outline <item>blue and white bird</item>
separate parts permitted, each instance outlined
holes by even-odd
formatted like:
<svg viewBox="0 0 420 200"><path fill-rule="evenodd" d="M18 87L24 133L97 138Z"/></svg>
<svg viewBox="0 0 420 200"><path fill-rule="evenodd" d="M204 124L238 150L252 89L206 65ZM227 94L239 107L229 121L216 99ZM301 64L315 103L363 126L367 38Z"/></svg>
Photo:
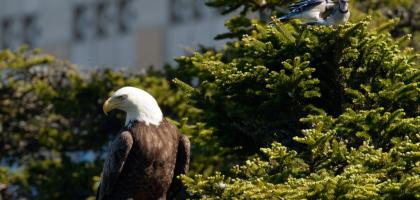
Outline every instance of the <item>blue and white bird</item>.
<svg viewBox="0 0 420 200"><path fill-rule="evenodd" d="M338 4L329 15L322 19L316 21L305 23L308 25L335 25L342 24L346 23L349 19L350 15L349 6L348 4L349 0L338 0Z"/></svg>
<svg viewBox="0 0 420 200"><path fill-rule="evenodd" d="M335 3L331 0L301 0L300 2L293 4L289 5L290 12L284 16L283 16L279 18L280 20L297 19L295 18L311 21L319 21L323 20L322 15L328 10L332 9L335 5Z"/></svg>

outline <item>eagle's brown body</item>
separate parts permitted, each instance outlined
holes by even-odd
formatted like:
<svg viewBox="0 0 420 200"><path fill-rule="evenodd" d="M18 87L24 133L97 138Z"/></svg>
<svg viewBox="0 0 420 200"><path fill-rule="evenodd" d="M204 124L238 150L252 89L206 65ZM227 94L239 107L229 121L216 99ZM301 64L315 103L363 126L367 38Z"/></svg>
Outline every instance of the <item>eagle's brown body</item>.
<svg viewBox="0 0 420 200"><path fill-rule="evenodd" d="M161 199L167 199L169 194L174 195L181 190L182 186L180 181L176 179L177 175L187 173L189 160L190 146L188 138L180 134L177 128L164 119L158 126L154 125L147 125L143 122L135 121L121 131L113 142L104 166L101 183L98 192L97 199L130 199L139 200L144 199L148 200Z"/></svg>

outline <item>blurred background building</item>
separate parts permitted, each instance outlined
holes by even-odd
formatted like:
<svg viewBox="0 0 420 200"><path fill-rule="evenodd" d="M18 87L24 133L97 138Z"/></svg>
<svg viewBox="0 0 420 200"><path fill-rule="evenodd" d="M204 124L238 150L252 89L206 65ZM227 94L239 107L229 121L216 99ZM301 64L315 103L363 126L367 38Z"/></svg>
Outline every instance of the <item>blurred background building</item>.
<svg viewBox="0 0 420 200"><path fill-rule="evenodd" d="M152 65L158 68L162 67L165 63L174 63L173 58L187 54L201 44L218 48L222 43L215 42L213 39L216 34L225 32L224 22L227 18L217 13L217 10L206 7L203 0L0 0L0 48L6 48L15 49L22 44L28 44L32 47L42 48L44 52L49 53L61 59L67 59L76 64L83 70L99 67L126 68L131 71L142 72L148 67Z"/></svg>

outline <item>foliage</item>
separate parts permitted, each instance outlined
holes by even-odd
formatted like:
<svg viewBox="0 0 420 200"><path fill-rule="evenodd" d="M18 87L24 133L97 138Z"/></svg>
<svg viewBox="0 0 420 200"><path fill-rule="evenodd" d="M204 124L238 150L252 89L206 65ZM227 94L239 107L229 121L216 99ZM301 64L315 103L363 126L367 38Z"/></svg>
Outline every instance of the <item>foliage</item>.
<svg viewBox="0 0 420 200"><path fill-rule="evenodd" d="M0 52L0 194L3 199L76 199L93 198L108 145L120 128L124 117L120 111L107 116L102 115L101 104L112 91L126 85L144 88L156 97L164 112L192 142L191 174L182 178L193 198L228 199L268 199L274 197L288 199L420 199L420 141L419 73L418 58L411 50L404 48L409 38L405 33L417 34L416 2L408 0L378 1L352 1L352 23L334 27L307 27L294 20L285 25L275 21L273 26L266 26L267 16L283 14L289 1L277 0L256 1L230 0L209 0L208 5L219 8L225 14L239 11L239 15L225 22L229 32L216 38L231 38L224 50L203 49L192 56L177 58L178 68L168 68L163 72L149 72L148 76L124 73L107 69L87 73L79 71L71 64L41 53L23 48L16 52L5 50ZM410 16L408 25L406 19L386 21L387 17L392 18L400 15L387 15L402 9L401 16ZM373 15L374 20L366 19L367 14ZM256 15L263 20L254 19Z"/></svg>
<svg viewBox="0 0 420 200"><path fill-rule="evenodd" d="M256 158L246 161L244 165L232 167L232 177L227 177L217 172L215 176L205 177L198 175L193 178L183 177L184 182L192 193L204 195L208 199L232 199L236 198L253 199L271 199L275 197L281 199L380 199L420 199L420 173L419 157L420 147L419 143L420 135L416 135L416 143L407 137L401 141L393 140L394 146L387 152L370 145L366 142L356 148L348 149L344 140L337 140L335 134L327 134L313 130L307 130L306 138L295 138L308 144L313 151L308 155L300 154L290 150L278 143L273 143L271 148L263 148L265 159Z"/></svg>
<svg viewBox="0 0 420 200"><path fill-rule="evenodd" d="M130 85L144 88L156 97L162 109L166 116L176 119L186 116L192 118L197 117L200 111L188 105L182 93L175 90L164 76L143 76L105 70L82 74L69 63L57 60L50 56L23 48L16 52L5 50L0 52L0 75L1 79L0 88L0 152L2 165L0 173L0 183L7 185L7 193L13 198L27 197L33 199L82 199L95 193L92 187L100 174L104 157L109 142L119 130L123 122L123 116L121 112L106 117L102 112L101 105L105 98L109 96L112 91L126 85Z"/></svg>
<svg viewBox="0 0 420 200"><path fill-rule="evenodd" d="M336 27L309 27L297 25L279 25L272 29L254 23L255 29L251 35L246 36L240 41L232 42L221 52L210 51L203 54L196 54L191 57L181 57L179 61L186 71L194 71L200 81L200 85L190 91L192 104L206 113L203 117L208 125L215 128L214 133L225 146L239 148L242 153L254 153L261 147L266 146L275 140L281 140L285 146L296 145L292 138L303 128L308 128L298 120L310 113L325 112L333 116L339 116L348 108L359 110L366 110L383 107L390 111L403 108L410 117L418 115L418 70L413 68L415 56L408 50L401 51L388 34L377 32L384 30L369 31L366 21L355 24Z"/></svg>
<svg viewBox="0 0 420 200"><path fill-rule="evenodd" d="M399 199L411 199L420 198L420 137L419 96L420 73L416 55L409 49L401 50L399 43L405 38L395 41L388 32L391 22L370 31L367 20L353 24L349 23L335 27L309 27L296 24L283 24L277 21L274 26L265 26L255 23L250 34L228 44L226 48L218 52L210 51L190 57L180 57L179 62L187 72L194 71L200 81L196 88L180 84L190 93L191 102L206 113L204 120L214 128L214 133L223 146L241 149L235 154L250 155L260 148L263 153L231 168L231 172L224 175L217 173L212 176L195 175L191 177L183 176L183 180L192 194L211 199L267 199L275 197L286 199L366 199L370 198ZM271 148L263 148L271 144Z"/></svg>
<svg viewBox="0 0 420 200"><path fill-rule="evenodd" d="M420 13L420 1L406 0L399 0L365 1L359 0L354 5L358 10L372 14L376 11L382 14L382 16L388 19L398 19L398 24L389 32L395 37L400 37L404 35L410 34L413 39L409 41L409 45L419 51L420 47L419 43L420 41L420 31L419 27Z"/></svg>
<svg viewBox="0 0 420 200"><path fill-rule="evenodd" d="M411 34L413 38L408 45L418 50L420 48L419 44L420 40L419 22L420 10L420 2L411 0L351 0L351 17L350 21L359 21L368 14L376 17L373 19L378 23L382 23L390 19L399 19L397 25L390 31L394 37L400 37L407 34ZM234 38L241 38L245 34L249 34L252 30L252 23L264 23L271 21L270 16L279 16L284 15L287 11L286 6L293 2L298 2L299 0L292 1L284 0L254 0L250 1L238 0L207 0L207 5L218 8L222 14L236 13L240 14L234 16L226 22L226 25L229 30L229 32L221 34L216 37L217 39Z"/></svg>

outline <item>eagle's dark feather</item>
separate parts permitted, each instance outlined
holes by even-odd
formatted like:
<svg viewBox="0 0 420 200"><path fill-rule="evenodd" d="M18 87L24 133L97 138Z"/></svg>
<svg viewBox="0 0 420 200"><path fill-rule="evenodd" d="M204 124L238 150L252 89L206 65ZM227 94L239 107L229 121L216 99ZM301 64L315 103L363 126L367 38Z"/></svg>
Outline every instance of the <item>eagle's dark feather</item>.
<svg viewBox="0 0 420 200"><path fill-rule="evenodd" d="M109 151L108 158L105 162L103 170L103 174L99 189L102 192L98 192L97 199L105 199L106 196L109 196L112 189L117 182L119 175L123 169L124 164L133 144L133 138L130 132L126 131L122 131L113 141Z"/></svg>
<svg viewBox="0 0 420 200"><path fill-rule="evenodd" d="M133 122L129 128L125 128L117 137L112 144L107 160L105 164L100 187L99 188L97 198L101 200L106 199L151 199L166 199L168 193L174 196L180 196L176 194L182 191L182 184L179 180L175 179L176 175L188 173L189 156L190 148L188 138L180 134L177 128L164 119L159 126L151 125L147 125L142 122ZM170 187L178 191L168 191Z"/></svg>
<svg viewBox="0 0 420 200"><path fill-rule="evenodd" d="M190 147L190 142L186 135L181 135L180 138L178 148L177 159L175 168L174 175L169 191L168 195L168 199L186 199L186 191L182 183L177 177L178 176L182 174L187 174L189 170Z"/></svg>

